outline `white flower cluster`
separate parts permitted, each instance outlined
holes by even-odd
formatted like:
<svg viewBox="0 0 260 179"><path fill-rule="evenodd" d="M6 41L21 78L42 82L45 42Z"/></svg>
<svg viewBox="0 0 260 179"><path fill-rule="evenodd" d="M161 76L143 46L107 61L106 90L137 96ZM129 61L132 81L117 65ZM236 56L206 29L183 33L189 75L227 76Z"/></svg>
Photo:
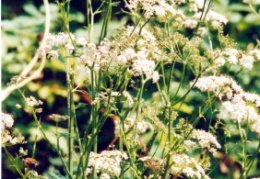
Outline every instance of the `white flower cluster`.
<svg viewBox="0 0 260 179"><path fill-rule="evenodd" d="M152 130L153 128L152 124L145 120L137 121L136 122L136 118L134 114L132 114L128 116L124 121L124 132L126 132L130 130L134 127L135 124L136 126L136 131L138 135L143 134L147 132L148 130ZM120 131L119 133L120 129L120 122L118 119L116 122L116 128L115 132L119 137Z"/></svg>
<svg viewBox="0 0 260 179"><path fill-rule="evenodd" d="M221 147L221 146L217 140L215 136L214 136L210 133L203 130L199 130L200 129L196 130L193 130L191 136L191 138L196 140L201 148L207 149L209 151L213 153L216 152L216 149L220 149Z"/></svg>
<svg viewBox="0 0 260 179"><path fill-rule="evenodd" d="M183 174L189 178L200 179L209 179L209 177L210 176L206 175L205 171L200 164L196 159L184 154L175 154L171 156L171 158L172 162L170 170L171 174L175 175L173 176L178 176L182 174Z"/></svg>
<svg viewBox="0 0 260 179"><path fill-rule="evenodd" d="M194 19L186 19L183 24L185 28L191 29L195 29L197 27L198 23L198 21Z"/></svg>
<svg viewBox="0 0 260 179"><path fill-rule="evenodd" d="M122 102L129 107L133 106L134 102L134 100L130 93L126 91L120 92L115 91L109 92L103 91L97 94L99 95L92 101L92 104L94 104L98 102L98 101L102 101L105 105L108 105L108 103L117 103L120 97L120 101ZM123 96L123 100L122 98Z"/></svg>
<svg viewBox="0 0 260 179"><path fill-rule="evenodd" d="M155 15L156 16L160 19L164 21L164 19L165 21L170 14L173 18L174 17L178 18L178 16L183 16L182 11L180 11L173 8L174 4L173 2L169 3L167 1L163 0L129 0L129 4L126 6L131 10L137 10L142 9L144 12L144 17L147 19Z"/></svg>
<svg viewBox="0 0 260 179"><path fill-rule="evenodd" d="M229 101L225 101L221 104L220 111L218 115L218 118L223 119L232 119L237 121L240 123L244 121L248 121L250 124L259 123L260 119L260 115L256 112L255 106L249 105L247 105L246 101L243 100L240 95L237 95ZM260 135L260 130L259 133Z"/></svg>
<svg viewBox="0 0 260 179"><path fill-rule="evenodd" d="M134 33L136 37L138 36L136 43L127 45L124 50L118 47L118 43L104 39L98 46L93 43L88 43L86 39L82 37L77 37L70 34L63 33L59 33L56 35L49 34L46 45L44 49L48 57L53 57L58 58L60 52L64 56L70 55L74 50L77 55L75 69L75 82L79 85L85 82L90 82L91 70L97 71L104 70L114 73L118 69L124 70L128 67L133 76L144 76L145 79L152 79L153 83L156 83L159 79L159 73L155 71L155 60L159 59L161 52L158 47L156 38L153 34L144 28L135 28L129 25L126 30L126 36L130 36ZM77 48L72 48L74 44Z"/></svg>
<svg viewBox="0 0 260 179"><path fill-rule="evenodd" d="M199 88L201 91L206 92L211 92L220 99L232 99L232 98L234 94L238 94L243 92L242 88L233 80L229 77L225 76L203 76L205 77L200 77L195 85L195 87Z"/></svg>
<svg viewBox="0 0 260 179"><path fill-rule="evenodd" d="M250 129L255 132L260 134L260 128L256 126L260 123L260 116L256 109L259 109L260 105L260 98L258 95L246 92L244 92L242 88L232 79L228 77L222 76L208 76L206 77L201 77L194 86L198 88L202 91L206 91L211 92L220 99L225 101L221 105L219 115L218 113L218 118L223 119L230 119L238 121L239 123L248 121L250 124Z"/></svg>
<svg viewBox="0 0 260 179"><path fill-rule="evenodd" d="M14 122L14 120L11 115L10 115L6 113L1 113L1 129L3 130L7 128L11 128L13 126Z"/></svg>
<svg viewBox="0 0 260 179"><path fill-rule="evenodd" d="M136 53L133 49L129 48L127 48L116 58L116 62L117 61L119 65L126 65L128 62L128 65L131 65L131 69L130 67L133 76L144 76L146 80L151 79L152 79L153 83L155 83L159 80L159 76L158 72L155 71L155 66L156 68L155 62L151 60L148 60L146 55L147 55L144 51L140 51Z"/></svg>
<svg viewBox="0 0 260 179"><path fill-rule="evenodd" d="M11 134L10 130L13 126L14 122L14 120L10 114L5 113L1 113L1 141L2 145L14 145L19 143L23 143L24 141L24 137L22 136L12 136L12 132Z"/></svg>
<svg viewBox="0 0 260 179"><path fill-rule="evenodd" d="M130 48L130 47L127 49L131 51L129 51L126 55L129 53L129 56L131 53L135 53L135 49L134 51L133 48L136 49L137 52L142 54L146 54L147 58L149 55L149 59L151 59L155 61L157 61L161 58L162 54L161 48L159 47L158 46L158 42L154 34L145 28L136 27L132 26L127 26L126 31L126 35L129 37L133 35L135 35L137 38L135 42L131 45L132 47Z"/></svg>
<svg viewBox="0 0 260 179"><path fill-rule="evenodd" d="M61 32L56 35L52 34L50 34L48 35L46 44L44 48L44 50L46 53L48 58L54 58L54 59L58 58L59 55L58 48L63 47L65 48L66 54L72 54L73 50L74 52L74 47L72 43L72 39L74 39L74 35L72 34L70 34Z"/></svg>
<svg viewBox="0 0 260 179"><path fill-rule="evenodd" d="M133 98L129 92L125 91L123 91L122 95L126 98L126 102L128 106L133 106L134 105L134 101Z"/></svg>
<svg viewBox="0 0 260 179"><path fill-rule="evenodd" d="M260 50L258 49L254 49L248 52L250 53L246 54L245 54L238 50L233 48L227 48L219 54L215 60L215 62L219 68L220 67L223 66L226 62L230 64L238 64L242 66L244 68L250 70L253 68L253 65L255 61L259 61L260 59ZM215 52L218 53L220 52Z"/></svg>
<svg viewBox="0 0 260 179"><path fill-rule="evenodd" d="M49 177L38 174L38 172L34 170L31 170L27 171L27 176L28 178L41 179L49 179L47 178Z"/></svg>
<svg viewBox="0 0 260 179"><path fill-rule="evenodd" d="M40 100L37 100L35 97L31 96L25 99L27 105L31 107L35 107L40 106L44 103Z"/></svg>
<svg viewBox="0 0 260 179"><path fill-rule="evenodd" d="M146 56L140 55L138 60L135 60L133 63L132 67L132 71L134 76L140 76L144 75L147 78L151 78L155 69L155 62L150 60L148 60L144 57Z"/></svg>
<svg viewBox="0 0 260 179"><path fill-rule="evenodd" d="M63 121L68 120L68 116L64 115L56 114L51 114L50 116L49 114L49 119L50 119L56 122L60 122Z"/></svg>
<svg viewBox="0 0 260 179"><path fill-rule="evenodd" d="M210 24L210 25L213 29L217 29L219 27L224 24L224 25L227 24L228 20L226 17L219 13L213 10L209 10L207 14L206 13L205 22L206 22ZM202 12L199 12L194 14L193 18L197 20L201 20L200 19L202 15Z"/></svg>
<svg viewBox="0 0 260 179"><path fill-rule="evenodd" d="M35 112L37 113L41 113L42 112L42 108L39 106L43 105L43 102L41 100L37 100L35 97L31 96L26 98L25 97L26 104L31 107L34 107L35 108Z"/></svg>
<svg viewBox="0 0 260 179"><path fill-rule="evenodd" d="M82 64L89 66L87 67L93 68L97 71L104 68L108 67L111 62L110 55L111 57L111 44L109 40L105 39L99 44L101 45L97 46L93 43L88 43L86 46L86 51L85 53L81 55L80 60Z"/></svg>
<svg viewBox="0 0 260 179"><path fill-rule="evenodd" d="M250 50L248 54L254 57L255 61L260 61L260 49L255 49L257 48Z"/></svg>
<svg viewBox="0 0 260 179"><path fill-rule="evenodd" d="M198 25L199 21L203 20L211 27L214 29L218 29L221 26L227 24L228 20L225 16L213 10L210 10L205 14L203 10L204 1L200 0L180 0L170 1L154 0L130 0L129 3L128 8L132 10L136 10L141 9L144 11L144 15L146 19L147 19L154 15L163 22L168 20L170 17L174 19L175 23L173 23L179 27L184 27L190 29L195 29ZM184 5L188 7L188 12L184 9L179 7L179 5ZM205 31L203 27L196 30ZM207 7L207 3L206 5L205 7Z"/></svg>
<svg viewBox="0 0 260 179"><path fill-rule="evenodd" d="M128 155L127 157L126 153L116 150L111 150L113 151L104 151L98 154L98 153L91 152L89 158L87 170L87 174L88 176L92 174L94 169L98 175L103 178L108 178L117 177L120 175L121 171L121 164L123 160L127 160L128 159Z"/></svg>
<svg viewBox="0 0 260 179"><path fill-rule="evenodd" d="M188 0L189 10L192 12L199 12L197 11L202 10L204 2L205 1L199 0Z"/></svg>

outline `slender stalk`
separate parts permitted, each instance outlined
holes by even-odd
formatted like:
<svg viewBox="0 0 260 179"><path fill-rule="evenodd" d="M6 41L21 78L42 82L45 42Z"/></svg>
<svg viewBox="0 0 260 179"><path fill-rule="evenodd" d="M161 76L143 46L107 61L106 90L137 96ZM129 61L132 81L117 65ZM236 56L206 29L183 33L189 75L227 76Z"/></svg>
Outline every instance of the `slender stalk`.
<svg viewBox="0 0 260 179"><path fill-rule="evenodd" d="M169 96L169 92L171 88L171 83L172 85L171 80L174 70L175 65L175 61L174 61L171 66L171 68L168 81L167 88L167 93Z"/></svg>
<svg viewBox="0 0 260 179"><path fill-rule="evenodd" d="M196 78L191 86L182 97L175 101L172 105L174 105L185 99L186 97L194 87L199 79L201 75L202 71L201 73L201 67L200 65L200 70L199 74Z"/></svg>
<svg viewBox="0 0 260 179"><path fill-rule="evenodd" d="M91 0L86 0L87 2L87 9L88 25L88 33L89 41L92 42L93 33L94 21L94 14L92 6L92 4Z"/></svg>
<svg viewBox="0 0 260 179"><path fill-rule="evenodd" d="M252 158L248 163L248 166L245 172L245 176L248 176L248 174L250 171L252 167L254 162L257 158L258 153L259 155L260 149L260 142L259 140L258 146L256 150L256 152L254 156Z"/></svg>
<svg viewBox="0 0 260 179"><path fill-rule="evenodd" d="M22 178L22 179L26 179L26 177L18 166L15 161L15 159L10 153L7 149L6 147L3 147L4 150L10 160L12 164L13 167L14 165L14 167L18 173Z"/></svg>
<svg viewBox="0 0 260 179"><path fill-rule="evenodd" d="M242 171L243 169L242 173L241 178L245 179L247 178L246 174L247 175L246 167L247 159L247 149L246 151L247 147L247 140L246 135L243 130L242 131L241 125L238 121L237 123L237 127L238 125L239 132L242 142L242 156L243 154L242 158L243 162L242 163Z"/></svg>
<svg viewBox="0 0 260 179"><path fill-rule="evenodd" d="M49 143L51 143L44 131L40 122L38 119L35 111L33 107L32 110L32 114L35 122L37 126L41 132L45 140ZM53 149L58 153L60 160L61 158L62 163L65 168L65 171L68 177L71 178L73 177L70 174L67 166L60 151L59 152L59 147L57 148L53 147ZM26 98L23 93L19 90L19 91L25 101Z"/></svg>
<svg viewBox="0 0 260 179"><path fill-rule="evenodd" d="M253 6L252 3L249 3L249 6L252 12L260 19L260 10L258 13L256 10Z"/></svg>
<svg viewBox="0 0 260 179"><path fill-rule="evenodd" d="M34 159L36 150L38 135L39 131L39 126L37 126L37 128L34 141L32 152L32 156Z"/></svg>
<svg viewBox="0 0 260 179"><path fill-rule="evenodd" d="M166 81L165 71L163 61L159 64L161 64L162 76L163 85L163 89L166 89L167 88Z"/></svg>
<svg viewBox="0 0 260 179"><path fill-rule="evenodd" d="M71 68L70 60L69 57L66 61L66 72L67 90L67 99L68 117L69 115L68 124L68 135L69 133L68 140L68 161L69 171L72 176L73 174L73 153L73 140L74 134L73 125L75 120L74 117L74 110L75 110L73 98L72 87L72 83L71 76L70 72L71 72L70 68Z"/></svg>
<svg viewBox="0 0 260 179"><path fill-rule="evenodd" d="M174 95L174 99L178 94L180 89L184 81L186 69L186 65L184 63L183 66L181 80L176 91Z"/></svg>
<svg viewBox="0 0 260 179"><path fill-rule="evenodd" d="M141 86L139 92L137 105L136 116L136 121L139 120L139 116L141 111L141 102L143 94L144 88L145 83L144 78L145 77L141 76Z"/></svg>
<svg viewBox="0 0 260 179"><path fill-rule="evenodd" d="M111 17L112 13L112 0L108 0L107 5L105 11L106 12L105 15L102 26L101 32L99 38L99 43L106 37L108 28L109 21Z"/></svg>

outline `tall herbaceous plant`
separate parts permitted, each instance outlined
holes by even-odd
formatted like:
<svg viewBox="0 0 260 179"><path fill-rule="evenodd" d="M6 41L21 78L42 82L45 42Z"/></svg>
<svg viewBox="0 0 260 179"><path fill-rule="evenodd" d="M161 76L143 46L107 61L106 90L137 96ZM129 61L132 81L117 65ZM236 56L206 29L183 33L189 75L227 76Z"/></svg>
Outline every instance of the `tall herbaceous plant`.
<svg viewBox="0 0 260 179"><path fill-rule="evenodd" d="M11 111L3 111L1 115L2 131L2 150L13 170L22 178L69 178L73 179L96 178L108 179L113 178L134 178L175 179L180 178L197 179L218 178L216 173L221 173L222 178L237 178L245 179L256 176L260 177L259 169L260 131L260 96L240 86L237 77L241 72L249 73L260 60L260 47L256 38L248 49L239 49L237 44L224 30L229 21L223 14L214 10L214 0L132 0L118 1L110 0L96 1L86 0L86 19L85 34L81 36L73 34L70 29L71 14L70 9L70 1L57 2L62 23L62 32L50 32L51 20L50 4L44 0L45 20L45 31L38 49L30 62L1 92L1 99L4 105L11 93L18 93L24 104L13 108L26 111L28 117L34 121L34 129L33 136L22 136L23 132L16 129L16 122L20 120L14 116ZM66 110L60 111L54 110L60 106L54 106L52 112L48 116L48 122L43 119L46 101L27 95L25 88L32 80L39 79L48 62L60 63L66 82L66 105ZM38 167L43 165L37 155L42 149L38 143L40 138L48 144L57 159L51 159L51 156L45 156L45 160L51 161L46 170L39 172ZM114 8L121 6L121 13L128 19L126 23L115 30L111 31ZM255 5L260 4L256 1L245 1L254 13L260 18ZM100 31L95 30L96 18L102 18ZM83 122L80 118L83 108L85 110ZM13 149L18 146L24 146L18 151ZM101 145L111 135L110 139Z"/></svg>

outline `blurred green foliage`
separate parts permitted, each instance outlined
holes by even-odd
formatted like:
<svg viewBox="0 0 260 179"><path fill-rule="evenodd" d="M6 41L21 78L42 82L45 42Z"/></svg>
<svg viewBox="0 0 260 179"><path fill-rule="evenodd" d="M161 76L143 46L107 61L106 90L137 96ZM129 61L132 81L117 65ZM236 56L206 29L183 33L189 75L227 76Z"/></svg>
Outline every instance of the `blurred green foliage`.
<svg viewBox="0 0 260 179"><path fill-rule="evenodd" d="M45 16L43 7L39 1L21 1L17 4L13 1L4 0L2 4L2 84L2 88L5 88L12 77L20 73L31 59L39 45L41 35L44 30L44 20ZM63 67L58 61L48 61L41 78L30 83L21 90L28 96L34 95L45 102L42 117L42 123L46 132L54 133L55 128L55 123L48 121L47 117L50 113L54 113L66 111L66 96L65 75ZM251 48L260 38L260 19L252 11L249 6L241 1L231 0L216 0L213 8L224 14L229 20L228 24L225 28L225 34L229 34L236 41L238 46L243 49ZM2 104L2 111L10 113L15 116L17 129L26 136L29 143L34 140L36 127L33 123L32 118L24 111L15 108L16 104L24 104L18 91L16 91ZM51 178L63 178L60 172L53 167L58 168L62 166L57 160L57 156L52 152L49 145L41 143L42 137L38 136L39 145L43 151L38 151L38 157L43 164L39 172L47 172L47 176ZM73 32L81 36L87 36L85 13L85 2L72 0L71 5L71 28ZM236 80L246 90L260 94L260 65L259 61L251 72L243 71L236 76ZM176 106L183 114L193 116L194 107L199 103L202 104L205 99L204 95L194 91L190 95L182 107ZM114 9L115 13L109 25L108 36L112 36L117 28L122 26L126 23L128 19L127 15L118 14L118 9L124 8L122 5ZM59 13L59 9L57 3L51 3L51 32L57 32L62 31L62 22ZM237 144L236 139L227 138L230 142L228 148L229 152L233 154L232 157L236 157L240 148ZM8 167L8 161L3 161L3 178L16 178L15 172ZM103 21L97 15L96 23L94 28L95 36L94 38L97 43ZM217 167L211 174L217 178L221 179L226 177L219 172ZM83 113L78 117L84 122L86 110L81 108L78 110ZM230 69L227 73L234 75L238 69ZM226 130L232 133L238 131L232 131L233 126L229 125ZM249 144L249 150L256 145L256 141ZM181 73L181 69L175 71L176 76ZM253 175L260 175L259 171L254 171ZM53 164L51 168L47 168L47 164ZM180 95L184 93L184 89L181 89ZM17 147L10 150L18 151ZM258 169L260 169L260 163L257 163ZM257 155L260 159L260 154Z"/></svg>

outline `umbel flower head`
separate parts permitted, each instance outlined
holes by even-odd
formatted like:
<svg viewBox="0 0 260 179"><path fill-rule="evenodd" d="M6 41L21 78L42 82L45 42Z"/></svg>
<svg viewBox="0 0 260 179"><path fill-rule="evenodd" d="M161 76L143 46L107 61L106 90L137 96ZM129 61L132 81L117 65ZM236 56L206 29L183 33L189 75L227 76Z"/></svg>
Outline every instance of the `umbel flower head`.
<svg viewBox="0 0 260 179"><path fill-rule="evenodd" d="M216 96L222 101L217 117L220 119L228 120L233 120L239 123L249 123L251 131L255 132L260 134L259 128L256 127L260 120L260 116L258 111L260 104L260 98L258 95L246 92L235 82L232 78L224 76L206 76L200 78L194 86L198 88L202 91L212 92Z"/></svg>
<svg viewBox="0 0 260 179"><path fill-rule="evenodd" d="M124 160L128 159L128 157L126 154L126 153L116 150L113 150L109 151L103 151L99 154L97 153L91 152L89 158L87 170L87 174L88 176L92 174L93 172L93 170L95 170L97 174L104 177L105 175L108 179L108 177L119 177L119 176L121 172L121 162Z"/></svg>
<svg viewBox="0 0 260 179"><path fill-rule="evenodd" d="M189 178L200 179L207 179L211 178L205 173L205 171L200 164L196 159L184 154L173 154L171 157L172 162L171 165L170 172L172 175L176 177L179 176L183 174L187 177Z"/></svg>
<svg viewBox="0 0 260 179"><path fill-rule="evenodd" d="M24 143L24 137L20 135L14 136L14 135L11 130L13 126L14 122L14 121L13 117L9 114L5 113L1 113L1 133L2 141L1 141L3 146L8 145L14 145L20 143Z"/></svg>
<svg viewBox="0 0 260 179"><path fill-rule="evenodd" d="M193 130L191 136L191 138L197 141L199 145L202 149L206 149L211 152L213 153L216 152L216 149L220 149L221 147L221 146L215 137L210 133L203 130L199 130L199 129L197 130Z"/></svg>

